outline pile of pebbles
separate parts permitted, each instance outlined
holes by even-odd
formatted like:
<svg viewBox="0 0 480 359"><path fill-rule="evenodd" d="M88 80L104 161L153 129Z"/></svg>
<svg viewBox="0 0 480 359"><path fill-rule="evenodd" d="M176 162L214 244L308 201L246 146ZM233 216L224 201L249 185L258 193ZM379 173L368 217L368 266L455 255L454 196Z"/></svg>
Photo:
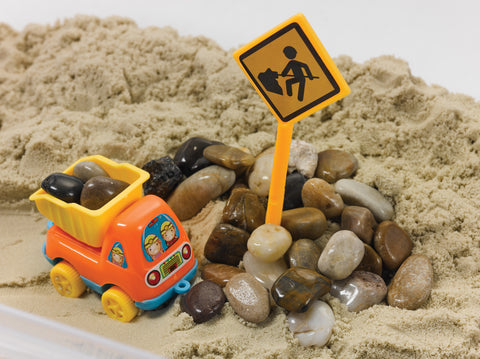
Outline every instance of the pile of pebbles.
<svg viewBox="0 0 480 359"><path fill-rule="evenodd" d="M385 302L391 306L412 310L421 307L429 298L433 282L433 270L429 259L421 254L412 254L413 243L407 232L393 221L394 209L388 200L374 188L352 179L358 168L358 160L350 153L332 149L318 153L312 145L303 141L292 141L281 225L265 224L266 207L275 148L270 148L255 157L245 150L194 136L180 146L173 159L167 156L147 163L143 168L151 174L151 179L144 184L144 194L153 194L163 197L181 220L191 219L210 201L222 196L227 199L220 223L214 228L205 245L204 256L210 262L201 268L202 281L196 284L180 301L181 309L191 315L196 323L204 322L218 315L227 300L239 317L248 322L259 323L267 319L273 305L286 309L289 328L303 345L323 346L328 342L335 322L333 311L325 300L329 295L338 298L350 311L357 312ZM329 223L336 223L339 230L324 239Z"/></svg>

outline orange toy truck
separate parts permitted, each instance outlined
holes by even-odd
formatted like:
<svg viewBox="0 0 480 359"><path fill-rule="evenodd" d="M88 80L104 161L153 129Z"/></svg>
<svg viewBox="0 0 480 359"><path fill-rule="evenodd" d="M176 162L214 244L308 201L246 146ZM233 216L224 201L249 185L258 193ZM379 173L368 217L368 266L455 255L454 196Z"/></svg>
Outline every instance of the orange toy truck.
<svg viewBox="0 0 480 359"><path fill-rule="evenodd" d="M98 210L90 210L76 203L66 203L40 189L30 197L36 204L39 211L51 221L43 248L43 252L48 261L54 266L50 273L51 281L60 294L69 297L79 297L87 287L102 295L101 300L105 311L110 317L125 322L131 321L137 314L139 309L152 310L160 306L174 295L187 292L190 288L190 281L196 273L197 263L187 236L179 220L167 204L159 197L152 195L143 196L142 184L150 177L148 173L130 164L119 164L101 156L89 156L78 161L63 172L72 175L74 165L81 161L89 160L98 164L113 178L129 183L128 187Z"/></svg>

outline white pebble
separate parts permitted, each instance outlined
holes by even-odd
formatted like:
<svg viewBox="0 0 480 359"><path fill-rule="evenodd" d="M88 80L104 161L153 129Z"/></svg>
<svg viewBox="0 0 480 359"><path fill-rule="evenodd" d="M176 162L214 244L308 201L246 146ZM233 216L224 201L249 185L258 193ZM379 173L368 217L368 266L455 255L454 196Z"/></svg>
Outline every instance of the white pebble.
<svg viewBox="0 0 480 359"><path fill-rule="evenodd" d="M292 312L288 314L287 318L290 331L294 332L294 335L299 341L302 346L317 346L322 347L327 343L331 336L335 321L334 313L328 304L317 299L305 313L296 313Z"/></svg>
<svg viewBox="0 0 480 359"><path fill-rule="evenodd" d="M284 228L278 225L267 223L256 228L252 233L247 243L247 247L251 254L263 261L268 262L273 262L281 258L287 251L292 243L292 238L289 232Z"/></svg>
<svg viewBox="0 0 480 359"><path fill-rule="evenodd" d="M295 170L296 170L304 176L308 178L313 178L314 174L317 167L318 159L318 154L315 148L312 144L301 140L292 140L290 148L288 168L289 174Z"/></svg>
<svg viewBox="0 0 480 359"><path fill-rule="evenodd" d="M333 234L327 243L318 261L318 268L321 273L333 280L339 280L344 279L349 276L362 260L364 255L365 249L363 242L356 236L354 232L346 230L342 230Z"/></svg>
<svg viewBox="0 0 480 359"><path fill-rule="evenodd" d="M263 197L268 196L269 192L272 171L273 167L274 151L274 147L271 147L258 155L254 164L252 167L252 170L249 176L248 181L249 188L253 191L258 195Z"/></svg>
<svg viewBox="0 0 480 359"><path fill-rule="evenodd" d="M377 274L365 271L354 271L350 276L343 280L333 282L331 287L330 294L335 297L340 299L340 301L346 305L349 311L357 312L368 308L376 304L379 304L385 297L387 293L387 287L383 279Z"/></svg>
<svg viewBox="0 0 480 359"><path fill-rule="evenodd" d="M265 288L270 290L273 284L281 274L287 270L288 268L283 258L273 262L264 262L257 258L248 251L243 255L243 263L245 270L256 278Z"/></svg>

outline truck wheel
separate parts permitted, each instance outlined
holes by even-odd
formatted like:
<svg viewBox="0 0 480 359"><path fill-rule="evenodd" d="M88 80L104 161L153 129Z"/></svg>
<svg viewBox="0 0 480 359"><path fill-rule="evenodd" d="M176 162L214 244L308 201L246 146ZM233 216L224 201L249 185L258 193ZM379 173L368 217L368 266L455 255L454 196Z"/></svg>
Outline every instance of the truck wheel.
<svg viewBox="0 0 480 359"><path fill-rule="evenodd" d="M138 309L135 305L133 301L124 291L117 287L112 287L105 292L104 292L101 298L102 304L104 309L108 316L114 319L118 320L122 322L129 322L138 314Z"/></svg>
<svg viewBox="0 0 480 359"><path fill-rule="evenodd" d="M58 292L63 296L73 298L77 298L81 296L86 289L86 285L80 277L79 273L68 263L64 261L61 261L52 268L50 272L50 278L53 285Z"/></svg>

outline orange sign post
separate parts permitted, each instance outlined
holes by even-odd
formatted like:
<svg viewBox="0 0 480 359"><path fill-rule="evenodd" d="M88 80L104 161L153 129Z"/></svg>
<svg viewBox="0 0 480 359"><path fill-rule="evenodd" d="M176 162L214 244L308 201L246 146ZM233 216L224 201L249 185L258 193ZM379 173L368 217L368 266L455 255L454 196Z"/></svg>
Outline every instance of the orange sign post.
<svg viewBox="0 0 480 359"><path fill-rule="evenodd" d="M233 56L252 84L278 121L277 134L266 219L266 223L280 224L284 198L285 184L292 133L294 123L325 107L349 94L350 90L342 76L304 16L298 13L291 18L255 40L236 51Z"/></svg>

